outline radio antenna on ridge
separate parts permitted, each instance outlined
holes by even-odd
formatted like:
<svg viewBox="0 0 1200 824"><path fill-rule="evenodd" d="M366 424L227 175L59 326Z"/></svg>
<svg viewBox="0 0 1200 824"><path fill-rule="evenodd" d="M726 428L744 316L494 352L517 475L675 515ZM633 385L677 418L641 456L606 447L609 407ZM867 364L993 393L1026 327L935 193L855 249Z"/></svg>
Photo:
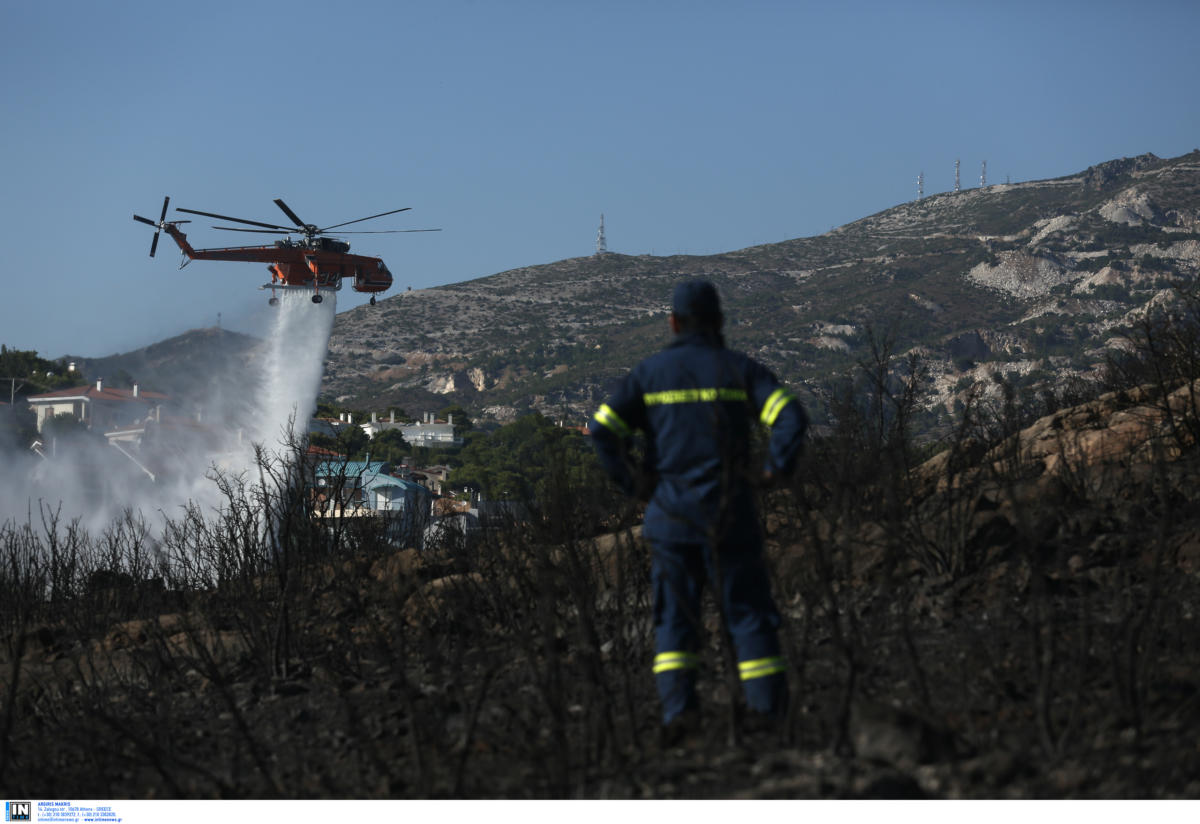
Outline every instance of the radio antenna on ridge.
<svg viewBox="0 0 1200 824"><path fill-rule="evenodd" d="M600 256L606 254L608 251L606 243L606 239L603 212L600 217L600 221L596 243L596 256Z"/></svg>
<svg viewBox="0 0 1200 824"><path fill-rule="evenodd" d="M918 200L923 198L923 182L924 174L923 176L923 169L919 174L917 180Z"/></svg>
<svg viewBox="0 0 1200 824"><path fill-rule="evenodd" d="M987 161L983 159L982 164L980 182L981 188L987 188Z"/></svg>
<svg viewBox="0 0 1200 824"><path fill-rule="evenodd" d="M960 192L960 160L956 159L955 163L954 192L956 193Z"/></svg>

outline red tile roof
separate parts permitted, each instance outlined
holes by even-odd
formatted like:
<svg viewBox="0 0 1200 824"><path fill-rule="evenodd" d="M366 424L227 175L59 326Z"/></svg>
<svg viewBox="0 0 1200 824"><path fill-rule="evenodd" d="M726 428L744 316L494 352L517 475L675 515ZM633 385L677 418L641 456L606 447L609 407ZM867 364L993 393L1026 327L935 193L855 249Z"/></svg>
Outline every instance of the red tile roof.
<svg viewBox="0 0 1200 824"><path fill-rule="evenodd" d="M153 401L168 400L169 396L160 393L139 389L138 395L134 397L133 390L107 387L98 390L93 382L87 385L74 387L35 395L28 396L27 400L32 401L44 400L49 401L66 398L85 397L91 400L116 401L120 402L131 401Z"/></svg>
<svg viewBox="0 0 1200 824"><path fill-rule="evenodd" d="M334 451L310 444L307 449L307 454L320 457L323 456L340 459L344 459L344 456Z"/></svg>

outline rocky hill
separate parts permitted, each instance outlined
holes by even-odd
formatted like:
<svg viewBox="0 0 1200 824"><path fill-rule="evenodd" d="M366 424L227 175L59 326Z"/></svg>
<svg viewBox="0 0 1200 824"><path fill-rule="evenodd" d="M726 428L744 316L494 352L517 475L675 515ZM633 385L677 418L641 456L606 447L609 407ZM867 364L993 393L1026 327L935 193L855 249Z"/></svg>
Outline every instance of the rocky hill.
<svg viewBox="0 0 1200 824"><path fill-rule="evenodd" d="M920 353L931 372L927 407L948 410L969 386L999 373L1024 384L1090 376L1111 350L1123 346L1123 330L1148 308L1169 299L1171 282L1200 276L1200 150L1170 160L1148 155L1106 162L1066 177L946 193L903 204L823 234L709 256L591 256L518 269L463 283L409 292L338 315L332 336L322 393L364 409L398 405L414 411L460 403L484 419L504 421L528 409L583 418L589 413L615 378L666 340L665 319L672 284L681 278L703 276L716 281L726 298L728 342L761 358L792 384L820 397L833 377L846 372L870 352L872 338L893 340L893 351Z"/></svg>

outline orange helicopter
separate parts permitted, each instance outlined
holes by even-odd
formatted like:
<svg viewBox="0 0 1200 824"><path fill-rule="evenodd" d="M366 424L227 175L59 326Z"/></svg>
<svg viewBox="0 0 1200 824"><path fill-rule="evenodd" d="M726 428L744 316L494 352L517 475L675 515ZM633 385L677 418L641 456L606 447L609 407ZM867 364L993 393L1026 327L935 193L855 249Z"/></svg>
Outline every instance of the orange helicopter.
<svg viewBox="0 0 1200 824"><path fill-rule="evenodd" d="M177 207L176 211L261 227L254 229L217 226L212 228L230 231L288 235L270 245L196 249L189 244L185 235L177 226L190 220L166 221L170 196L164 198L160 219L156 221L134 214L133 219L157 228L149 251L152 258L155 254L160 232L165 231L177 244L185 256L181 268L193 260L222 260L267 263L273 280L259 289L272 289L271 306L279 303L275 290L311 290L313 303L322 303L321 291L340 291L343 278L353 278L352 285L356 292L372 293L370 304L376 304L375 293L386 291L392 285L393 277L381 258L349 254L350 243L322 235L334 229L411 209L407 207L321 228L303 222L281 198L274 201L295 226L289 227ZM411 229L371 231L340 231L336 234L392 233L437 231L441 229ZM303 234L303 239L292 240L292 234Z"/></svg>

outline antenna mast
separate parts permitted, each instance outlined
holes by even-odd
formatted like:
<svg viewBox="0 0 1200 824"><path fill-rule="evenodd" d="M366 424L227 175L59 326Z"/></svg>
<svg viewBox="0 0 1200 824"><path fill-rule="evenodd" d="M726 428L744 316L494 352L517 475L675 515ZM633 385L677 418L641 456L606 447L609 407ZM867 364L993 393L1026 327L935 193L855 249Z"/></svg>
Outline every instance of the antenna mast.
<svg viewBox="0 0 1200 824"><path fill-rule="evenodd" d="M596 256L600 256L606 254L608 251L606 241L603 212L600 217L600 221L596 243Z"/></svg>
<svg viewBox="0 0 1200 824"><path fill-rule="evenodd" d="M954 187L954 192L956 193L960 192L960 160L956 158L955 164Z"/></svg>
<svg viewBox="0 0 1200 824"><path fill-rule="evenodd" d="M919 174L917 180L918 196L918 200L923 198L923 182L924 174L923 176L923 169Z"/></svg>
<svg viewBox="0 0 1200 824"><path fill-rule="evenodd" d="M987 161L983 159L982 164L980 181L981 188L987 188Z"/></svg>

